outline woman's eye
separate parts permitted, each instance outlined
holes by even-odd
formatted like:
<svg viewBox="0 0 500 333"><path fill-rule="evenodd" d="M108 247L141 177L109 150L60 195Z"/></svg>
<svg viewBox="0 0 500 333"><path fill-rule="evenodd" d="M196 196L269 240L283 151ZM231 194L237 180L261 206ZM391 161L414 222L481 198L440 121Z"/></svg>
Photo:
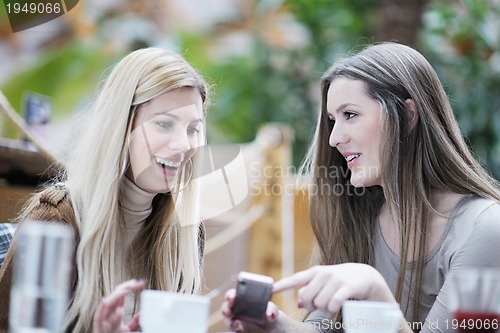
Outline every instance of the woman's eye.
<svg viewBox="0 0 500 333"><path fill-rule="evenodd" d="M344 112L343 112L345 119L350 119L356 116L356 114L352 112L346 111Z"/></svg>
<svg viewBox="0 0 500 333"><path fill-rule="evenodd" d="M197 134L198 132L199 134L199 129L196 127L188 127L187 130L188 134L193 135Z"/></svg>
<svg viewBox="0 0 500 333"><path fill-rule="evenodd" d="M172 127L172 126L171 122L163 121L157 121L156 124L161 127L164 128L168 128Z"/></svg>

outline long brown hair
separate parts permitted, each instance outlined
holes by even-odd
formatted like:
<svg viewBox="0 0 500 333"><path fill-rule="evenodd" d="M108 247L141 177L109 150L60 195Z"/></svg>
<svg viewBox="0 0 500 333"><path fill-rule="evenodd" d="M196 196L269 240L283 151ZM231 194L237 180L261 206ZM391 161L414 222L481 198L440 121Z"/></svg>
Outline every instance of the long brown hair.
<svg viewBox="0 0 500 333"><path fill-rule="evenodd" d="M312 185L315 190L310 197L310 215L312 226L318 242L320 264L336 264L350 262L373 264L372 242L375 222L385 201L401 231L400 244L400 268L395 296L399 303L402 298L406 263L409 258L417 263L412 269L408 294L409 302L413 302L413 319L417 318L420 300L419 292L421 288L429 218L435 211L430 202L431 194L437 192L449 192L466 195L475 195L500 201L498 182L487 173L474 158L463 139L449 101L434 69L422 55L412 48L397 43L385 43L369 46L357 54L339 61L326 71L321 80L321 107L314 139L302 168L312 176ZM364 82L366 94L381 104L383 117L380 149L382 180L384 187L355 188L349 183L350 173L344 157L327 142L334 125L327 115L327 94L332 81L339 77L346 77ZM410 128L410 114L405 103L406 99L413 99L419 118L414 128Z"/></svg>

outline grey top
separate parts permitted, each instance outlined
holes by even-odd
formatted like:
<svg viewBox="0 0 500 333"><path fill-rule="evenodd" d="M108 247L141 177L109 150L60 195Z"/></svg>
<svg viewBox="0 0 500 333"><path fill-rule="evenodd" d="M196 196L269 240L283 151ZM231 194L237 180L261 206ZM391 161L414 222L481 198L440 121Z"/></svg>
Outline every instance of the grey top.
<svg viewBox="0 0 500 333"><path fill-rule="evenodd" d="M450 293L451 289L449 275L468 269L473 266L500 268L500 204L493 201L476 197L465 197L457 205L450 217L439 241L426 257L422 285L419 317L417 322L411 322L412 306L407 304L407 296L403 297L400 304L407 321L413 325L414 331L421 329L421 333L438 332L455 332L452 328L452 317L450 309ZM397 282L399 258L388 246L377 223L375 228L374 241L375 267L381 274L394 294ZM320 311L313 311L305 320L322 333L341 332L333 327L341 327L324 318L330 319L331 315ZM412 263L407 263L407 279L411 271ZM409 279L405 283L405 290L408 290Z"/></svg>

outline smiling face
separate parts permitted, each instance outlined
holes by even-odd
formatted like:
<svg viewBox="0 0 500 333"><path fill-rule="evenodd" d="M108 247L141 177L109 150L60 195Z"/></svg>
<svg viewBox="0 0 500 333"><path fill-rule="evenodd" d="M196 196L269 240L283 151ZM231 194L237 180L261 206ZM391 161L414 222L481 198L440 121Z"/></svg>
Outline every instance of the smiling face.
<svg viewBox="0 0 500 333"><path fill-rule="evenodd" d="M176 184L180 172L193 153L193 149L199 146L203 137L203 122L202 99L198 89L185 87L177 90L170 91L159 96L140 106L133 123L129 148L130 164L125 175L139 187L150 193L165 193L171 191ZM190 166L186 166L188 174Z"/></svg>
<svg viewBox="0 0 500 333"><path fill-rule="evenodd" d="M327 103L328 117L335 121L334 126L329 138L329 144L340 152L344 157L351 172L351 184L356 187L367 187L381 184L380 139L381 135L382 109L380 104L375 100L369 97L365 91L365 84L361 81L340 77L333 80L329 88L327 96Z"/></svg>

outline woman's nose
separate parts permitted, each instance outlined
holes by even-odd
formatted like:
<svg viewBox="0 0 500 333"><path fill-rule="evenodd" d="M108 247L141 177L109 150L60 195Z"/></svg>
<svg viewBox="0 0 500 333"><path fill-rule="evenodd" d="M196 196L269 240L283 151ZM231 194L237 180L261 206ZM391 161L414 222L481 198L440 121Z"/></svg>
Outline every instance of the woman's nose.
<svg viewBox="0 0 500 333"><path fill-rule="evenodd" d="M333 128L330 135L329 140L329 145L334 148L336 148L341 144L348 142L349 139L342 126L336 123Z"/></svg>
<svg viewBox="0 0 500 333"><path fill-rule="evenodd" d="M182 152L186 151L190 149L190 142L186 134L177 133L169 140L168 144L168 148L173 151L178 151Z"/></svg>

